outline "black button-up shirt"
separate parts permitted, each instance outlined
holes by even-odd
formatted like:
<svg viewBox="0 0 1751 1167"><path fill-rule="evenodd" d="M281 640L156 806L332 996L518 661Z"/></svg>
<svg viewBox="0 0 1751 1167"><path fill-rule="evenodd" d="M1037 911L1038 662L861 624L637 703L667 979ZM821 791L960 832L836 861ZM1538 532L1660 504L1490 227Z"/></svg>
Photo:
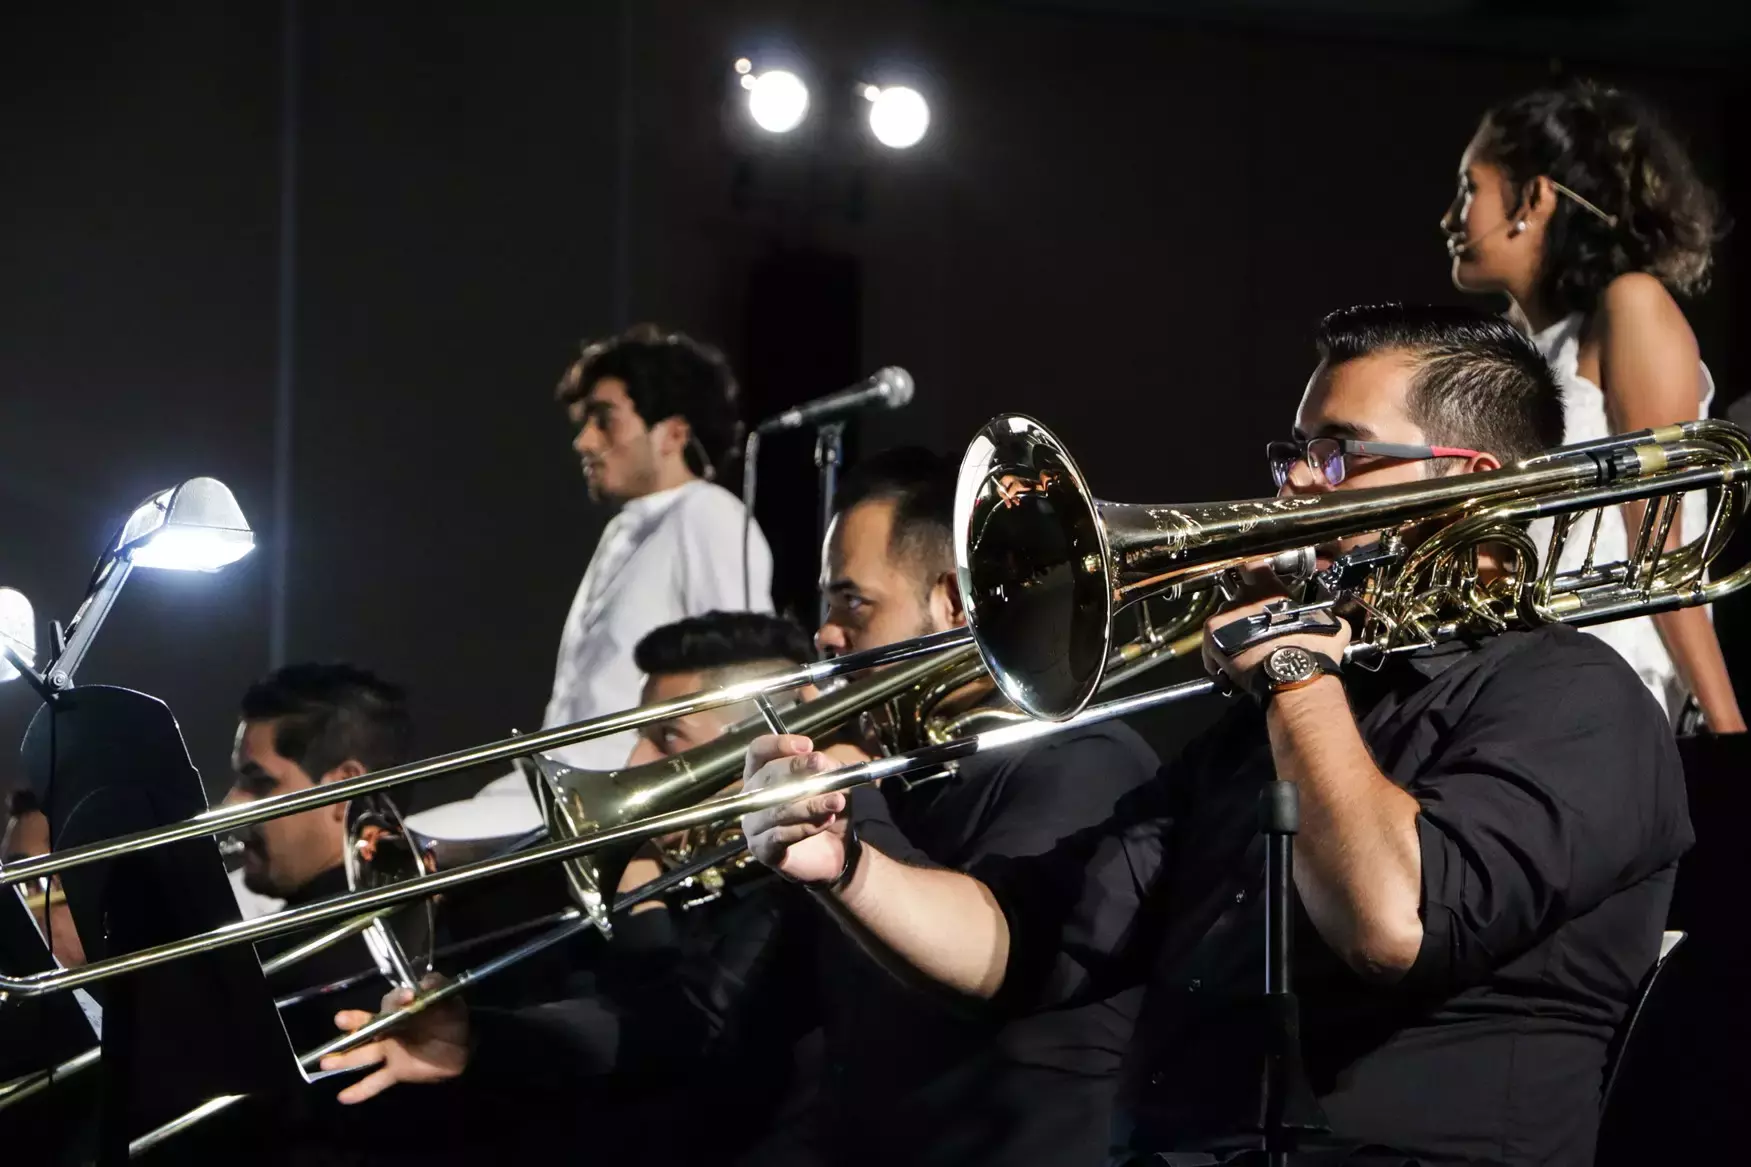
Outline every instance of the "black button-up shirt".
<svg viewBox="0 0 1751 1167"><path fill-rule="evenodd" d="M817 1022L824 1033L821 1095L809 1117L814 1157L823 1163L961 1167L1018 1167L1099 1162L1104 1156L1112 1104L1135 1018L1138 993L1123 993L1014 1016L902 983L863 952L806 894L798 893L780 931L784 975L772 978L759 994L792 1023ZM1139 736L1124 725L1087 726L1050 741L970 758L953 777L908 788L858 789L850 810L864 842L905 863L963 869L994 857L1036 856L1110 817L1126 795L1149 783L1160 762ZM742 1161L762 1165L793 1161L763 1147Z"/></svg>
<svg viewBox="0 0 1751 1167"><path fill-rule="evenodd" d="M1338 1144L1387 1146L1429 1163L1591 1163L1606 1046L1657 954L1677 860L1693 839L1671 728L1630 668L1602 642L1563 626L1497 636L1476 649L1456 644L1369 674L1350 669L1345 681L1363 738L1381 770L1420 801L1423 945L1409 974L1391 987L1366 983L1338 958L1298 909L1295 960L1306 1077ZM1027 1009L1149 985L1121 1096L1123 1137L1138 1150L1220 1148L1256 1120L1262 1046L1260 1012L1264 958L1263 843L1257 832L1257 795L1274 770L1261 713L1240 705L1104 825L1035 860L988 863L974 872L990 882L1010 919L1013 952L1002 996Z"/></svg>

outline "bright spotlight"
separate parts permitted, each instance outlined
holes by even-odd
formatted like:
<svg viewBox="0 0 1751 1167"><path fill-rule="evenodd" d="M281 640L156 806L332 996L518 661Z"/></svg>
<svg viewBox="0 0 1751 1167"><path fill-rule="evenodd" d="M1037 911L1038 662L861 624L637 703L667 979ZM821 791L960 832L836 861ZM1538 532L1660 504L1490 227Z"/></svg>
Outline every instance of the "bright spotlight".
<svg viewBox="0 0 1751 1167"><path fill-rule="evenodd" d="M752 62L746 57L737 59L734 63L734 69L737 74L742 75L746 75L752 71Z"/></svg>
<svg viewBox="0 0 1751 1167"><path fill-rule="evenodd" d="M896 150L911 147L924 137L929 125L929 109L923 97L915 90L904 86L879 89L872 86L865 90L865 98L871 102L869 121L872 133L883 144Z"/></svg>
<svg viewBox="0 0 1751 1167"><path fill-rule="evenodd" d="M809 99L807 87L795 74L782 70L769 70L752 79L751 86L744 82L749 91L748 103L750 114L757 125L770 133L779 134L791 131L802 121L808 109Z"/></svg>

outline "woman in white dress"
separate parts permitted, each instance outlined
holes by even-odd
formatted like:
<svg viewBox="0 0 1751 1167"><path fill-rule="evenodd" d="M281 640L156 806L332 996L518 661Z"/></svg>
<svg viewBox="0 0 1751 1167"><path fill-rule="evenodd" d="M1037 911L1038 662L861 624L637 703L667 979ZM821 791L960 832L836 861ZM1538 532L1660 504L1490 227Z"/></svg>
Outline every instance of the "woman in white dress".
<svg viewBox="0 0 1751 1167"><path fill-rule="evenodd" d="M1618 90L1582 82L1519 97L1488 112L1461 159L1458 194L1443 219L1455 285L1465 291L1506 293L1512 318L1529 332L1556 370L1565 395L1566 440L1571 442L1702 417L1714 390L1691 329L1675 298L1705 289L1721 220L1713 194L1698 180L1683 147L1644 105ZM1717 734L1746 729L1708 611L1694 608L1591 628L1620 651L1674 718L1689 693L1696 697L1708 727ZM1628 530L1639 530L1642 506L1637 503L1608 513L1600 525L1595 560L1605 563L1627 557ZM1699 492L1687 497L1670 541L1694 537L1706 521L1706 498ZM1587 526L1580 526L1563 564L1577 567L1586 550Z"/></svg>

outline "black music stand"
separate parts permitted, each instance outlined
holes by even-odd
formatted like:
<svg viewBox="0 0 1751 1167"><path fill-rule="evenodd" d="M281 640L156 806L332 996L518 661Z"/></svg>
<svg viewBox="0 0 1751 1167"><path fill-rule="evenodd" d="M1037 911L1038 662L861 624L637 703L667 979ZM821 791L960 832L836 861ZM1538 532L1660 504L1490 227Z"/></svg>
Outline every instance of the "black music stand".
<svg viewBox="0 0 1751 1167"><path fill-rule="evenodd" d="M125 1163L130 1138L219 1095L275 1091L303 1083L252 948L235 946L98 983L90 990L103 1006L101 1164ZM205 794L169 708L155 698L119 687L89 686L58 693L32 720L21 752L30 783L45 792L55 850L181 821L207 809ZM89 959L133 951L239 921L239 911L215 842L202 838L68 870L61 876L70 908Z"/></svg>
<svg viewBox="0 0 1751 1167"><path fill-rule="evenodd" d="M0 1001L0 1084L52 1067L97 1045L97 1038L74 997L66 992ZM38 974L56 965L20 897L9 887L0 889L0 965L10 974Z"/></svg>

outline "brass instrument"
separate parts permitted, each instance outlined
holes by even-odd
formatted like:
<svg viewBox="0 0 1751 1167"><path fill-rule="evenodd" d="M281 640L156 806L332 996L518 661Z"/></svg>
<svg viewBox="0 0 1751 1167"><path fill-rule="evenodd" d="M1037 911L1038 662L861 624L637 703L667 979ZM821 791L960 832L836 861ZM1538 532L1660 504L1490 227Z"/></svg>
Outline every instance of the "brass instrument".
<svg viewBox="0 0 1751 1167"><path fill-rule="evenodd" d="M1562 447L1496 471L1436 478L1399 486L1195 505L1123 504L1096 500L1063 445L1034 419L1008 414L982 427L963 460L957 491L957 572L973 633L991 673L1012 703L1039 717L1064 718L1083 708L1101 684L1116 610L1146 597L1200 587L1251 561L1342 538L1380 534L1380 553L1360 586L1344 589L1368 614L1357 640L1374 655L1406 650L1441 639L1554 620L1583 624L1711 602L1745 584L1744 571L1709 584L1705 573L1746 508L1748 439L1736 425L1705 420ZM1556 573L1557 557L1585 511L1651 498L1629 560ZM1722 490L1705 532L1669 554L1663 545L1683 493L1713 487ZM1546 569L1524 526L1542 516L1558 519ZM1511 569L1487 583L1479 574L1479 549L1506 549ZM1445 528L1413 545L1416 528Z"/></svg>
<svg viewBox="0 0 1751 1167"><path fill-rule="evenodd" d="M1020 709L1061 722L1027 721L789 783L673 809L715 788L684 766L640 790L617 787L574 808L562 835L528 849L321 902L69 970L0 978L0 991L29 995L73 987L231 944L242 943L420 899L476 880L609 852L594 876L599 889L627 846L812 796L922 769L1218 690L1219 682L1205 678L1087 707L1108 671L1115 609L1147 596L1204 589L1241 564L1343 538L1380 536L1377 555L1324 580L1341 598L1360 604L1366 619L1348 654L1369 663L1455 637L1482 635L1552 619L1578 624L1713 602L1751 582L1751 565L1711 582L1705 570L1746 510L1751 442L1735 425L1706 420L1561 448L1500 470L1374 489L1185 506L1098 503L1063 446L1032 419L1003 416L982 429L964 460L957 493L957 570L974 639L995 681ZM1556 518L1558 550L1586 511L1643 498L1651 503L1629 560L1566 573L1540 567L1542 552L1520 527L1534 518ZM750 698L812 680L803 669L782 684L749 682L705 696L596 720L616 728ZM1721 492L1705 531L1671 553L1663 545L1679 495L1712 487ZM949 633L861 656L860 668L952 647ZM472 764L528 751L532 736L461 754ZM84 863L142 845L136 838L81 848ZM205 833L210 817L150 835L186 838ZM0 871L0 883L42 874L49 863ZM400 768L394 782L425 776L447 760ZM1483 548L1501 556L1502 572L1492 579L1479 569ZM289 810L321 804L295 795L279 800Z"/></svg>
<svg viewBox="0 0 1751 1167"><path fill-rule="evenodd" d="M1028 716L1002 700L977 654L969 648L935 658L884 700L878 693L837 703L854 711L849 717L863 743L888 756L1026 720ZM1115 651L1106 683L1112 685L1201 647L1203 622L1216 610L1220 596L1213 588L1163 608L1163 622L1157 626L1148 605L1139 605L1138 633ZM695 828L657 841L661 861L672 872L705 853L739 843L743 839L738 819ZM743 846L726 862L705 868L680 886L682 909L710 902L722 894L730 879L759 865ZM720 741L736 738L720 789L740 775L746 742L771 729L765 713L733 728ZM819 734L819 727L833 725L834 708L822 706L819 711L784 717L787 732ZM564 780L574 791L612 780L637 788L643 780L630 774L590 776L571 770ZM714 749L712 757L693 766L703 789L714 758L727 752Z"/></svg>
<svg viewBox="0 0 1751 1167"><path fill-rule="evenodd" d="M971 645L970 631L961 628L796 668L781 674L738 682L712 690L530 733L269 798L211 810L176 823L0 865L0 886L24 883L79 866L110 860L150 848L202 837L224 835L245 826L375 794L405 784L511 760L706 710L753 700L768 694L819 684L844 676ZM0 973L0 992L11 991L9 979Z"/></svg>
<svg viewBox="0 0 1751 1167"><path fill-rule="evenodd" d="M539 756L532 760L542 779L536 790L552 839L568 839L666 810L695 803L741 778L747 746L755 737L771 731L764 719L682 753L638 766L610 772L582 771ZM935 676L979 661L971 644L888 667L796 707L787 721L792 732L810 734L840 726L875 706L900 702ZM565 863L563 867L573 898L605 934L612 934L606 907L633 847ZM696 853L712 842L682 837L677 857Z"/></svg>

